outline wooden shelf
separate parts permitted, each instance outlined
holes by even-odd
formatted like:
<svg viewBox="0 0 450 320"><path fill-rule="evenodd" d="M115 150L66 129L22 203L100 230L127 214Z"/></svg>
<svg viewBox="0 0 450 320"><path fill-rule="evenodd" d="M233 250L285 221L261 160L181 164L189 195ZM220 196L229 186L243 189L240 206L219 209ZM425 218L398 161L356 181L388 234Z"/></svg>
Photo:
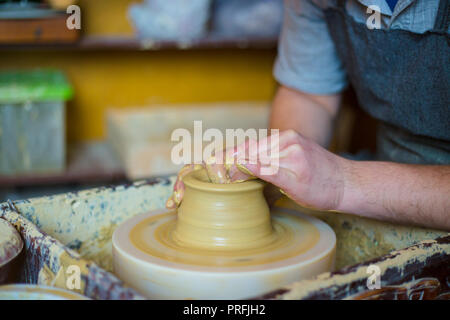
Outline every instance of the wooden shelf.
<svg viewBox="0 0 450 320"><path fill-rule="evenodd" d="M8 44L0 43L0 50L37 50L41 49L50 50L91 51L106 50L137 50L148 51L168 49L182 50L195 49L274 49L277 45L277 37L243 38L232 38L213 35L187 42L181 41L160 41L142 40L129 36L118 36L86 36L74 43L50 43Z"/></svg>
<svg viewBox="0 0 450 320"><path fill-rule="evenodd" d="M65 171L60 173L35 174L16 176L4 176L0 175L0 186L5 187L27 186L38 185L73 184L93 183L95 182L110 183L116 181L127 181L125 173L116 157L107 144L103 142L90 142L71 146L68 148L67 167Z"/></svg>

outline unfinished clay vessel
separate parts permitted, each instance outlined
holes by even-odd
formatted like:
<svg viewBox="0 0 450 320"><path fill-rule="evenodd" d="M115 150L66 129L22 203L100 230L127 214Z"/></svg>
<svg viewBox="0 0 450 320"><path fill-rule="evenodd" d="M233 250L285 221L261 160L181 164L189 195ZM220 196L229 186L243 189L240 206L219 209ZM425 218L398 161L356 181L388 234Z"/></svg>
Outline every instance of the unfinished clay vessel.
<svg viewBox="0 0 450 320"><path fill-rule="evenodd" d="M271 223L270 211L263 195L264 183L260 180L253 180L239 183L227 184L210 184L205 170L199 170L190 174L183 180L185 185L185 193L184 198L178 210L178 218L173 237L178 243L183 246L214 250L227 250L244 249L260 247L273 240L273 229Z"/></svg>

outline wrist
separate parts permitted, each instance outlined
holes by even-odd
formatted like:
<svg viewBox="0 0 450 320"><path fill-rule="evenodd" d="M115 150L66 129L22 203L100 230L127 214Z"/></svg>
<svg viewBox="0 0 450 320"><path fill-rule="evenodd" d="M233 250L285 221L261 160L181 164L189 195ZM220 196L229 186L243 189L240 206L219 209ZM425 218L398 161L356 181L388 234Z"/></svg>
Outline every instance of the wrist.
<svg viewBox="0 0 450 320"><path fill-rule="evenodd" d="M382 162L362 161L357 161L347 160L346 165L344 168L344 189L342 199L340 203L338 211L366 216L376 217L380 210L380 202L388 187L386 179L382 179L380 184L380 177L386 175L386 168Z"/></svg>
<svg viewBox="0 0 450 320"><path fill-rule="evenodd" d="M351 213L357 211L359 206L362 201L360 191L361 193L361 188L358 181L361 176L360 162L342 158L341 164L342 184L341 197L337 207L336 211Z"/></svg>

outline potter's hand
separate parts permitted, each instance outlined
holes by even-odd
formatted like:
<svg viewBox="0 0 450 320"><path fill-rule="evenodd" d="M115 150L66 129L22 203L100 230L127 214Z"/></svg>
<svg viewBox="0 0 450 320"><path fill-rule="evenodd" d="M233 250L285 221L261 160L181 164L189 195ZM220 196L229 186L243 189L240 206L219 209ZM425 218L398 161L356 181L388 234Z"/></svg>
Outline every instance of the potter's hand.
<svg viewBox="0 0 450 320"><path fill-rule="evenodd" d="M200 165L188 164L190 165L185 165L179 172L177 176L176 182L175 182L172 194L166 203L166 208L169 209L176 209L180 204L184 194L184 185L183 181L182 181L185 176L191 172L204 168L202 167L204 166Z"/></svg>
<svg viewBox="0 0 450 320"><path fill-rule="evenodd" d="M256 178L250 174L250 175L240 170L237 165L237 160L240 155L244 155L247 150L248 142L237 147L229 148L222 151L216 152L216 154L205 161L204 166L208 175L210 182L215 183L231 183L240 182Z"/></svg>
<svg viewBox="0 0 450 320"><path fill-rule="evenodd" d="M346 160L328 151L319 145L291 130L280 133L276 140L269 137L251 143L256 144L258 148L250 148L249 157L258 160L251 165L246 158L247 163L241 162L243 166L254 175L278 187L291 199L302 205L328 210L337 208L343 196L344 183L343 172L346 167ZM272 161L277 157L278 161Z"/></svg>
<svg viewBox="0 0 450 320"><path fill-rule="evenodd" d="M205 168L209 178L212 183L231 183L249 180L255 178L239 170L236 166L236 158L240 148L230 148L230 149L218 152L212 157L208 159L202 164L195 165L191 164L183 167L178 174L177 179L174 185L174 190L171 196L166 203L166 209L176 209L180 204L184 195L184 187L183 178L188 174L193 171ZM245 148L244 144L243 146L240 146L241 149Z"/></svg>

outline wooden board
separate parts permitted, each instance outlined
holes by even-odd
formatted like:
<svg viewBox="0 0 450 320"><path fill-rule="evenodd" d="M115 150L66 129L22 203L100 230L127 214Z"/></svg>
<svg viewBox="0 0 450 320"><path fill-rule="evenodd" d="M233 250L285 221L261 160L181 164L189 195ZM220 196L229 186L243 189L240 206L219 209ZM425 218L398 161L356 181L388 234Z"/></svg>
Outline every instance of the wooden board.
<svg viewBox="0 0 450 320"><path fill-rule="evenodd" d="M0 44L24 44L47 43L72 43L78 40L79 36L79 30L69 30L66 25L66 20L68 16L64 14L57 14L50 17L35 19L0 19Z"/></svg>

